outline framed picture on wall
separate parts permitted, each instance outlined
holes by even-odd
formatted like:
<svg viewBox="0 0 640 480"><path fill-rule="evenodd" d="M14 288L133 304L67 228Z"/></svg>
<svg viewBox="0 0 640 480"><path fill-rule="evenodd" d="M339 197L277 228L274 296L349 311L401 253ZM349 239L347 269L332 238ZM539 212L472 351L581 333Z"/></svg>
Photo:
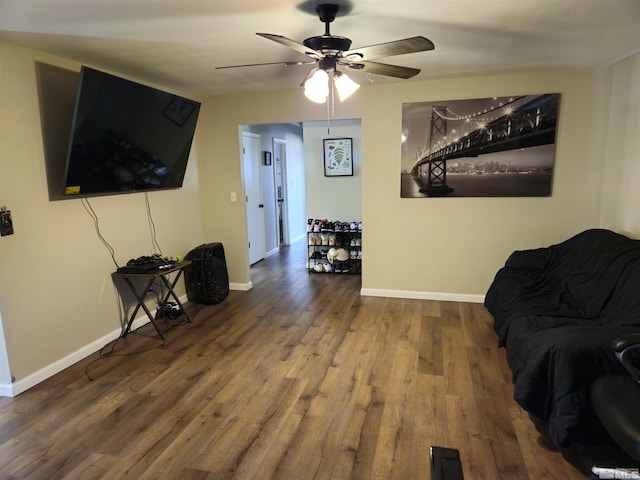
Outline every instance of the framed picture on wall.
<svg viewBox="0 0 640 480"><path fill-rule="evenodd" d="M547 197L552 195L552 190L556 148L556 131L559 117L560 93L547 93L498 97L406 103L402 107L402 145L400 178L401 198L456 197Z"/></svg>
<svg viewBox="0 0 640 480"><path fill-rule="evenodd" d="M323 139L324 163L324 175L327 177L342 176L353 176L353 153L352 138L340 138L336 139Z"/></svg>
<svg viewBox="0 0 640 480"><path fill-rule="evenodd" d="M272 165L272 155L270 151L264 151L264 164L265 166L269 166Z"/></svg>

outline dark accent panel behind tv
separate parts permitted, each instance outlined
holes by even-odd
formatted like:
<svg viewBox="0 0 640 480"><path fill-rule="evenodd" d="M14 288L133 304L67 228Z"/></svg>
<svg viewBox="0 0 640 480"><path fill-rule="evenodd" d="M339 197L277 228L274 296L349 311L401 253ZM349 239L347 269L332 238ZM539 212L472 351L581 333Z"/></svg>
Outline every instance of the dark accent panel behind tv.
<svg viewBox="0 0 640 480"><path fill-rule="evenodd" d="M36 75L39 98L40 116L43 139L43 147L48 190L50 201L68 198L62 195L67 151L73 117L75 101L79 78L79 73L36 61Z"/></svg>

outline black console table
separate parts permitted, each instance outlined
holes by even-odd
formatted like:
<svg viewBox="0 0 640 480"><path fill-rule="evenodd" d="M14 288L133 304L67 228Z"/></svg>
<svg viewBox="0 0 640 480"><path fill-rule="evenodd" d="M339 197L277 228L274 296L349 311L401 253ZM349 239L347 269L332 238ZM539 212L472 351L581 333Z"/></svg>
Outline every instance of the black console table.
<svg viewBox="0 0 640 480"><path fill-rule="evenodd" d="M165 339L164 334L155 321L156 319L144 302L153 285L156 280L161 280L168 290L162 299L161 304L165 304L171 296L177 304L189 323L191 319L184 308L174 290L176 284L183 273L183 269L192 263L189 259L173 265L163 265L158 268L142 273L138 272L134 273L116 272L115 274L121 277L133 293L137 300L137 304L128 321L125 329L121 336L123 338L127 336L131 328L133 322L140 308L144 310L146 314L161 338ZM146 279L147 283L141 292L138 291L132 281L133 278ZM170 278L170 274L177 273L171 282Z"/></svg>

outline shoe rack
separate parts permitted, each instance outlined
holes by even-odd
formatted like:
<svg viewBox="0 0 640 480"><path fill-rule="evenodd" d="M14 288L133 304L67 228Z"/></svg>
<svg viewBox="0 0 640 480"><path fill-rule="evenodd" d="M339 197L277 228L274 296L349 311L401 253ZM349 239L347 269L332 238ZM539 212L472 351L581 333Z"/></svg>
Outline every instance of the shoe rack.
<svg viewBox="0 0 640 480"><path fill-rule="evenodd" d="M307 266L309 274L313 273L336 274L361 274L362 258L362 222L332 222L317 220L309 220L307 226L307 249L308 257Z"/></svg>

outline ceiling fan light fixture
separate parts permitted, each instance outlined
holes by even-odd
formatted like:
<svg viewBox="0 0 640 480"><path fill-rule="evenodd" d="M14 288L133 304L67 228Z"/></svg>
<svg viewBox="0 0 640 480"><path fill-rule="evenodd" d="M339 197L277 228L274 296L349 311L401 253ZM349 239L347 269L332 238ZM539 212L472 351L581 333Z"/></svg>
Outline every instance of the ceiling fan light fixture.
<svg viewBox="0 0 640 480"><path fill-rule="evenodd" d="M336 71L334 75L334 81L336 89L338 92L339 99L341 102L345 100L351 96L354 92L360 88L360 85L355 82L347 75L343 73Z"/></svg>
<svg viewBox="0 0 640 480"><path fill-rule="evenodd" d="M329 78L326 71L319 69L308 79L307 79L304 85L305 95L308 99L316 103L324 103L329 93Z"/></svg>

